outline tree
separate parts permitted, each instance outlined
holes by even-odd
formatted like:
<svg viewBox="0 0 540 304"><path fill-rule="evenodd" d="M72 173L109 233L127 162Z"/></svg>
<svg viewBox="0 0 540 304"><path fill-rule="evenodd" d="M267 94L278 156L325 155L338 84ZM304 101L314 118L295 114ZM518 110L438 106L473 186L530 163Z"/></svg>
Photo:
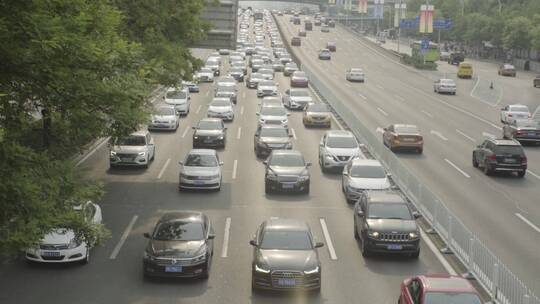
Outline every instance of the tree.
<svg viewBox="0 0 540 304"><path fill-rule="evenodd" d="M509 20L504 28L502 37L503 47L507 50L513 49L517 49L528 50L531 45L530 29L532 26L531 22L525 17L519 16L521 17L515 17Z"/></svg>

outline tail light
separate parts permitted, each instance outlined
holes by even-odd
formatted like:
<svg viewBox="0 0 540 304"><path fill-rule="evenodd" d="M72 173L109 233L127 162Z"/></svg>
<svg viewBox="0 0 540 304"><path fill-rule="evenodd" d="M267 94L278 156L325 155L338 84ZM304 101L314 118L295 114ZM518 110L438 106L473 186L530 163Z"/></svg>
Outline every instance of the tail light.
<svg viewBox="0 0 540 304"><path fill-rule="evenodd" d="M512 114L508 114L508 117L513 117L513 115Z"/></svg>
<svg viewBox="0 0 540 304"><path fill-rule="evenodd" d="M496 155L494 154L490 155L487 157L487 160L492 161L496 161L497 159L496 160Z"/></svg>
<svg viewBox="0 0 540 304"><path fill-rule="evenodd" d="M525 132L521 130L519 130L515 132L517 133L515 134L520 135L525 134Z"/></svg>
<svg viewBox="0 0 540 304"><path fill-rule="evenodd" d="M526 156L522 156L521 159L522 166L523 165L527 165L527 157Z"/></svg>

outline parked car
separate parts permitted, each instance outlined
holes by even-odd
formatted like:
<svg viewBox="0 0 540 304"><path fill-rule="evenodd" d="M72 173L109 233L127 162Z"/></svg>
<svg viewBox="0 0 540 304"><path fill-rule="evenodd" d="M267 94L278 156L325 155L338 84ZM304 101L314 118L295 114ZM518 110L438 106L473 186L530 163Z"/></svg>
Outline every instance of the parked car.
<svg viewBox="0 0 540 304"><path fill-rule="evenodd" d="M212 260L215 234L212 223L206 215L201 212L189 211L175 211L163 214L159 220L151 233L144 233L144 237L148 240L143 256L143 272L145 276L160 277L181 277L186 278L199 277L207 279L209 276Z"/></svg>
<svg viewBox="0 0 540 304"><path fill-rule="evenodd" d="M475 168L481 168L487 176L497 172L517 172L518 177L522 178L525 176L527 169L527 158L523 148L519 142L515 140L489 138L484 140L484 142L476 147L473 151L472 158L472 163Z"/></svg>
<svg viewBox="0 0 540 304"><path fill-rule="evenodd" d="M346 72L346 80L353 82L355 81L362 82L362 83L365 82L365 75L363 69L359 68L348 68Z"/></svg>
<svg viewBox="0 0 540 304"><path fill-rule="evenodd" d="M344 168L342 174L342 190L348 203L356 202L364 191L378 190L385 190L390 189L391 185L388 175L380 162L374 159L354 158L347 163Z"/></svg>
<svg viewBox="0 0 540 304"><path fill-rule="evenodd" d="M226 128L222 120L218 118L205 118L201 119L197 125L193 127L194 131L193 136L193 148L196 148L204 146L211 147L220 147L224 148L226 143Z"/></svg>
<svg viewBox="0 0 540 304"><path fill-rule="evenodd" d="M179 119L175 109L173 106L161 106L156 109L156 113L152 114L150 123L148 125L148 130L172 130L177 131L179 124Z"/></svg>
<svg viewBox="0 0 540 304"><path fill-rule="evenodd" d="M39 244L26 250L25 257L28 261L43 263L66 263L75 262L88 263L90 260L90 251L94 245L78 239L74 230L69 228L58 227L45 234ZM102 222L102 212L100 206L88 200L87 202L74 206L75 211L81 214L87 222L94 226L99 226Z"/></svg>
<svg viewBox="0 0 540 304"><path fill-rule="evenodd" d="M283 103L286 108L293 110L303 110L308 104L313 103L313 99L307 89L299 88L292 88L286 90L283 99Z"/></svg>
<svg viewBox="0 0 540 304"><path fill-rule="evenodd" d="M352 132L341 130L331 130L325 132L320 141L319 146L319 164L323 172L327 172L332 169L337 169L341 171L344 166L352 159L357 158L355 157L366 158L361 151L359 144Z"/></svg>
<svg viewBox="0 0 540 304"><path fill-rule="evenodd" d="M179 162L180 166L179 178L179 182L178 186L180 191L187 189L220 190L222 182L222 173L221 168L223 164L220 160L216 150L212 149L192 149L186 156L184 160Z"/></svg>
<svg viewBox="0 0 540 304"><path fill-rule="evenodd" d="M208 106L207 117L214 118L220 118L225 121L233 121L235 116L234 109L234 104L227 98L219 97L221 98L214 98Z"/></svg>
<svg viewBox="0 0 540 304"><path fill-rule="evenodd" d="M290 115L284 107L262 107L258 113L257 111L257 116L259 116L259 121L258 119L259 124L267 124L280 125L287 128L288 126L288 116Z"/></svg>
<svg viewBox="0 0 540 304"><path fill-rule="evenodd" d="M307 127L314 127L312 126L331 128L332 115L327 105L322 103L312 103L306 105L303 116L303 124Z"/></svg>
<svg viewBox="0 0 540 304"><path fill-rule="evenodd" d="M301 71L296 71L292 73L290 82L290 86L293 87L308 87L308 82L309 84L308 78L305 72Z"/></svg>
<svg viewBox="0 0 540 304"><path fill-rule="evenodd" d="M513 65L509 64L504 64L500 66L498 71L498 75L516 77L517 73L515 68Z"/></svg>
<svg viewBox="0 0 540 304"><path fill-rule="evenodd" d="M514 104L512 105L508 105L502 108L501 107L500 118L502 123L509 123L515 120L518 120L527 119L531 118L531 114L528 107L525 105L518 104Z"/></svg>
<svg viewBox="0 0 540 304"><path fill-rule="evenodd" d="M250 244L254 247L252 265L252 289L285 290L311 290L320 291L321 285L321 265L317 249L323 247L323 243L316 241L308 224L300 220L281 218L275 218L265 221L259 226Z"/></svg>
<svg viewBox="0 0 540 304"><path fill-rule="evenodd" d="M540 122L532 119L523 119L519 120L514 120L507 124L503 125L503 139L514 139L518 141L522 144L527 143L540 144Z"/></svg>
<svg viewBox="0 0 540 304"><path fill-rule="evenodd" d="M420 275L405 279L401 284L400 292L400 296L397 304L437 303L481 304L484 303L479 294L468 280L460 276L456 276L444 274L428 275Z"/></svg>
<svg viewBox="0 0 540 304"><path fill-rule="evenodd" d="M327 42L326 45L326 49L327 49L331 52L336 52L337 48L336 46L336 42Z"/></svg>
<svg viewBox="0 0 540 304"><path fill-rule="evenodd" d="M168 88L166 93L163 98L166 104L174 106L178 114L183 115L188 115L190 108L190 102L191 98L189 92L187 88L180 89L176 88Z"/></svg>
<svg viewBox="0 0 540 304"><path fill-rule="evenodd" d="M299 37L292 37L291 40L291 45L294 46L301 46L301 38Z"/></svg>
<svg viewBox="0 0 540 304"><path fill-rule="evenodd" d="M330 60L331 58L331 52L327 49L321 49L320 51L319 49L318 58L321 60Z"/></svg>
<svg viewBox="0 0 540 304"><path fill-rule="evenodd" d="M258 126L254 136L254 149L257 157L265 157L269 155L272 150L291 150L293 146L291 138L293 136L289 134L288 129L282 126L278 125L268 125L260 125Z"/></svg>
<svg viewBox="0 0 540 304"><path fill-rule="evenodd" d="M420 232L415 220L420 217L419 213L411 211L407 202L400 193L389 191L369 191L361 194L355 206L353 215L354 221L354 237L360 242L362 255L368 257L375 253L395 253L406 254L415 259L419 257L420 251Z"/></svg>
<svg viewBox="0 0 540 304"><path fill-rule="evenodd" d="M269 194L274 191L299 191L305 194L309 194L310 188L310 177L309 168L311 164L310 162L306 162L301 152L294 150L273 150L264 162L266 168L265 173L265 193Z"/></svg>
<svg viewBox="0 0 540 304"><path fill-rule="evenodd" d="M132 133L128 136L116 139L110 146L110 167L113 168L119 166L141 166L145 168L148 168L150 161L154 160L156 151L156 149L153 138L148 131L138 131Z"/></svg>
<svg viewBox="0 0 540 304"><path fill-rule="evenodd" d="M389 147L391 151L397 151L397 149L404 149L413 150L422 155L423 149L423 137L420 133L418 127L414 125L400 124L393 124L388 127L384 128L383 136L383 144L388 147Z"/></svg>
<svg viewBox="0 0 540 304"><path fill-rule="evenodd" d="M448 93L452 95L456 95L457 88L456 84L453 79L439 79L434 82L434 92L439 93Z"/></svg>

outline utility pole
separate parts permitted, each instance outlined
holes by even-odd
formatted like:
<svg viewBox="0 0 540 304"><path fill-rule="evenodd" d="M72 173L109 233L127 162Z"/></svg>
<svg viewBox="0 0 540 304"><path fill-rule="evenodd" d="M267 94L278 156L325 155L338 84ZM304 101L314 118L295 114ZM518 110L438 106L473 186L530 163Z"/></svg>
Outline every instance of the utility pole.
<svg viewBox="0 0 540 304"><path fill-rule="evenodd" d="M398 16L398 34L397 45L397 49L398 55L400 52L400 46L401 30L401 26L402 14L401 16L402 10L402 0L399 0Z"/></svg>

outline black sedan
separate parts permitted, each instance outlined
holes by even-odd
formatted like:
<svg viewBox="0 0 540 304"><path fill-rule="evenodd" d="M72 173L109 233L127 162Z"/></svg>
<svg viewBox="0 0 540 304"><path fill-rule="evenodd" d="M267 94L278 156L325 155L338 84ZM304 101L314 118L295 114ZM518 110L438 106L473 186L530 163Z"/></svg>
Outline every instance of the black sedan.
<svg viewBox="0 0 540 304"><path fill-rule="evenodd" d="M193 127L194 131L193 136L193 148L206 147L220 147L224 148L226 143L226 131L227 129L224 124L222 119L218 118L206 118L199 121L198 125Z"/></svg>
<svg viewBox="0 0 540 304"><path fill-rule="evenodd" d="M158 221L152 233L145 233L144 236L149 240L144 252L143 263L143 272L145 276L176 277L195 277L208 278L213 254L213 240L215 236L211 223L207 216L201 212L187 211L180 212L169 212L163 215Z"/></svg>
<svg viewBox="0 0 540 304"><path fill-rule="evenodd" d="M508 139L514 139L518 141L523 144L526 143L536 144L540 144L540 122L532 119L528 119L524 120L514 120L508 123L503 125L503 138Z"/></svg>
<svg viewBox="0 0 540 304"><path fill-rule="evenodd" d="M273 150L268 158L264 163L266 167L265 178L265 193L269 194L274 191L299 191L303 193L308 194L310 190L310 174L308 170L312 163L308 162L305 162L303 155L299 151L293 150Z"/></svg>
<svg viewBox="0 0 540 304"><path fill-rule="evenodd" d="M269 125L263 124L259 125L254 136L254 149L257 157L261 157L268 156L272 150L279 149L292 149L292 143L291 139L292 135L289 134L287 128L279 125Z"/></svg>
<svg viewBox="0 0 540 304"><path fill-rule="evenodd" d="M311 290L320 291L321 285L321 265L318 254L317 248L324 247L323 243L315 242L309 225L302 221L294 219L276 218L262 222L250 243L254 248L252 266L252 289L281 290Z"/></svg>

